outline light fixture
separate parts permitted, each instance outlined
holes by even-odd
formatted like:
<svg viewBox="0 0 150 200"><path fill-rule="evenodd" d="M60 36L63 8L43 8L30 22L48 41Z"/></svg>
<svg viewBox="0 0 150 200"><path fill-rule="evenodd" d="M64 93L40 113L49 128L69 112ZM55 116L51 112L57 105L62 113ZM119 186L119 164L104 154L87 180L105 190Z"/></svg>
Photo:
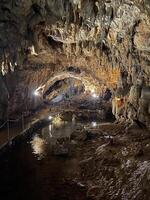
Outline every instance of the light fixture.
<svg viewBox="0 0 150 200"><path fill-rule="evenodd" d="M96 122L92 122L92 126L95 127L97 126L97 123Z"/></svg>
<svg viewBox="0 0 150 200"><path fill-rule="evenodd" d="M98 94L97 96L94 92L94 94L92 94L93 99L94 98L98 98Z"/></svg>
<svg viewBox="0 0 150 200"><path fill-rule="evenodd" d="M40 96L40 94L36 89L34 92L35 97L36 96Z"/></svg>
<svg viewBox="0 0 150 200"><path fill-rule="evenodd" d="M54 117L51 116L49 116L48 119L50 120Z"/></svg>

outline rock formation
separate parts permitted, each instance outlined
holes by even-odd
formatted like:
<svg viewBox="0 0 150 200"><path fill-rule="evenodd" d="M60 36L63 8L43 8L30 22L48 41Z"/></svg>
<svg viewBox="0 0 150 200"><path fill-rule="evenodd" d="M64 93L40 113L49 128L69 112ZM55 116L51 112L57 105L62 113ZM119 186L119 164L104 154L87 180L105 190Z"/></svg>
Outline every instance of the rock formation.
<svg viewBox="0 0 150 200"><path fill-rule="evenodd" d="M1 70L0 81L0 119L6 118L6 109L11 113L19 111L23 109L30 109L38 104L42 99L36 99L33 95L33 91L40 87L51 85L51 81L57 74L62 74L66 77L68 67L74 66L80 69L82 76L75 72L74 77L81 77L85 84L90 88L90 84L95 87L98 92L101 92L105 87L109 88L113 91L112 110L117 119L128 119L128 121L134 121L149 126L150 118L150 20L150 4L149 0L27 0L0 0L0 62Z"/></svg>

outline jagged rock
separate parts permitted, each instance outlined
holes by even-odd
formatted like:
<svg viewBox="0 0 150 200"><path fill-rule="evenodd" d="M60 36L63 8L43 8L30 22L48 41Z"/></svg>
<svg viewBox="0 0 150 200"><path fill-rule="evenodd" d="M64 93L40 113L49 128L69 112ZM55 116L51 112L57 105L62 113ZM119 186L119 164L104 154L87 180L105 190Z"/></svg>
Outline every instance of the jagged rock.
<svg viewBox="0 0 150 200"><path fill-rule="evenodd" d="M34 89L41 87L43 96L48 88L54 83L51 77L57 77L58 81L69 76L65 67L71 70L70 73L76 72L72 76L80 79L87 88L94 86L99 94L103 93L105 86L112 91L122 87L120 95L118 89L115 97L123 98L124 104L122 108L118 108L117 102L113 102L114 106L113 112L116 118L122 118L135 117L139 111L141 112L142 108L138 109L139 104L138 99L140 95L138 89L134 88L137 85L142 88L142 98L149 98L148 89L150 85L149 74L150 76L150 69L149 65L150 61L149 57L150 24L149 1L132 0L114 1L99 0L95 1L53 0L41 1L37 0L31 1L20 0L0 1L0 64L2 73L6 78L8 74L12 75L15 71L18 77L16 87L13 91L10 100L12 107L9 113L20 112L23 104L27 105L27 110L37 106L41 103L41 98L36 102L32 95ZM61 78L57 76L59 72L64 72ZM0 109L2 110L3 104L0 100ZM14 85L11 80L8 85ZM54 97L59 91L55 94L50 94ZM34 53L29 49L34 49ZM4 95L5 91L1 90ZM132 114L127 111L136 113ZM74 66L76 68L68 68ZM141 120L140 116L137 120Z"/></svg>
<svg viewBox="0 0 150 200"><path fill-rule="evenodd" d="M141 95L141 87L139 86L132 86L130 90L129 97L129 102L136 108L138 108L138 102Z"/></svg>

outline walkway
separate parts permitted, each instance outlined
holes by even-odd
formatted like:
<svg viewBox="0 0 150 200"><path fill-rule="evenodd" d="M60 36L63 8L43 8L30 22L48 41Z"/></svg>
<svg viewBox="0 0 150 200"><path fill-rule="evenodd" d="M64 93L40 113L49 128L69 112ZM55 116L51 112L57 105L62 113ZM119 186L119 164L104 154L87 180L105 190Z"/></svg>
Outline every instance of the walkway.
<svg viewBox="0 0 150 200"><path fill-rule="evenodd" d="M27 118L28 119L25 119L24 125L24 129L28 128L33 122L37 120L48 116L49 110L47 109L43 109L45 110L40 111L32 116ZM21 120L18 122L13 123L10 125L9 138L10 140L21 133L23 130L22 122ZM8 143L8 132L7 127L3 127L5 128L0 129L0 150L1 148L1 147L7 143Z"/></svg>

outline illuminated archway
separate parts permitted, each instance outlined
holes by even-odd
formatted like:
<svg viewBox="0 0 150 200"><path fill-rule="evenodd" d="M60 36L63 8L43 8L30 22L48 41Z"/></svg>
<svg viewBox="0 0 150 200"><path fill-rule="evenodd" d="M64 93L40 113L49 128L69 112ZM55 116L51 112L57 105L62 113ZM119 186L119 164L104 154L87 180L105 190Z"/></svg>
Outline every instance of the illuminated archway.
<svg viewBox="0 0 150 200"><path fill-rule="evenodd" d="M81 82L84 86L85 91L98 92L99 86L101 83L101 81L100 80L96 80L89 74L84 73L86 72L79 73L66 71L62 71L62 72L56 74L52 77L44 84L39 86L35 91L36 94L39 94L44 97L43 98L49 93L50 95L50 93L49 89L55 86L58 82L69 79L73 79L76 80L81 81ZM54 95L52 93L52 99Z"/></svg>

